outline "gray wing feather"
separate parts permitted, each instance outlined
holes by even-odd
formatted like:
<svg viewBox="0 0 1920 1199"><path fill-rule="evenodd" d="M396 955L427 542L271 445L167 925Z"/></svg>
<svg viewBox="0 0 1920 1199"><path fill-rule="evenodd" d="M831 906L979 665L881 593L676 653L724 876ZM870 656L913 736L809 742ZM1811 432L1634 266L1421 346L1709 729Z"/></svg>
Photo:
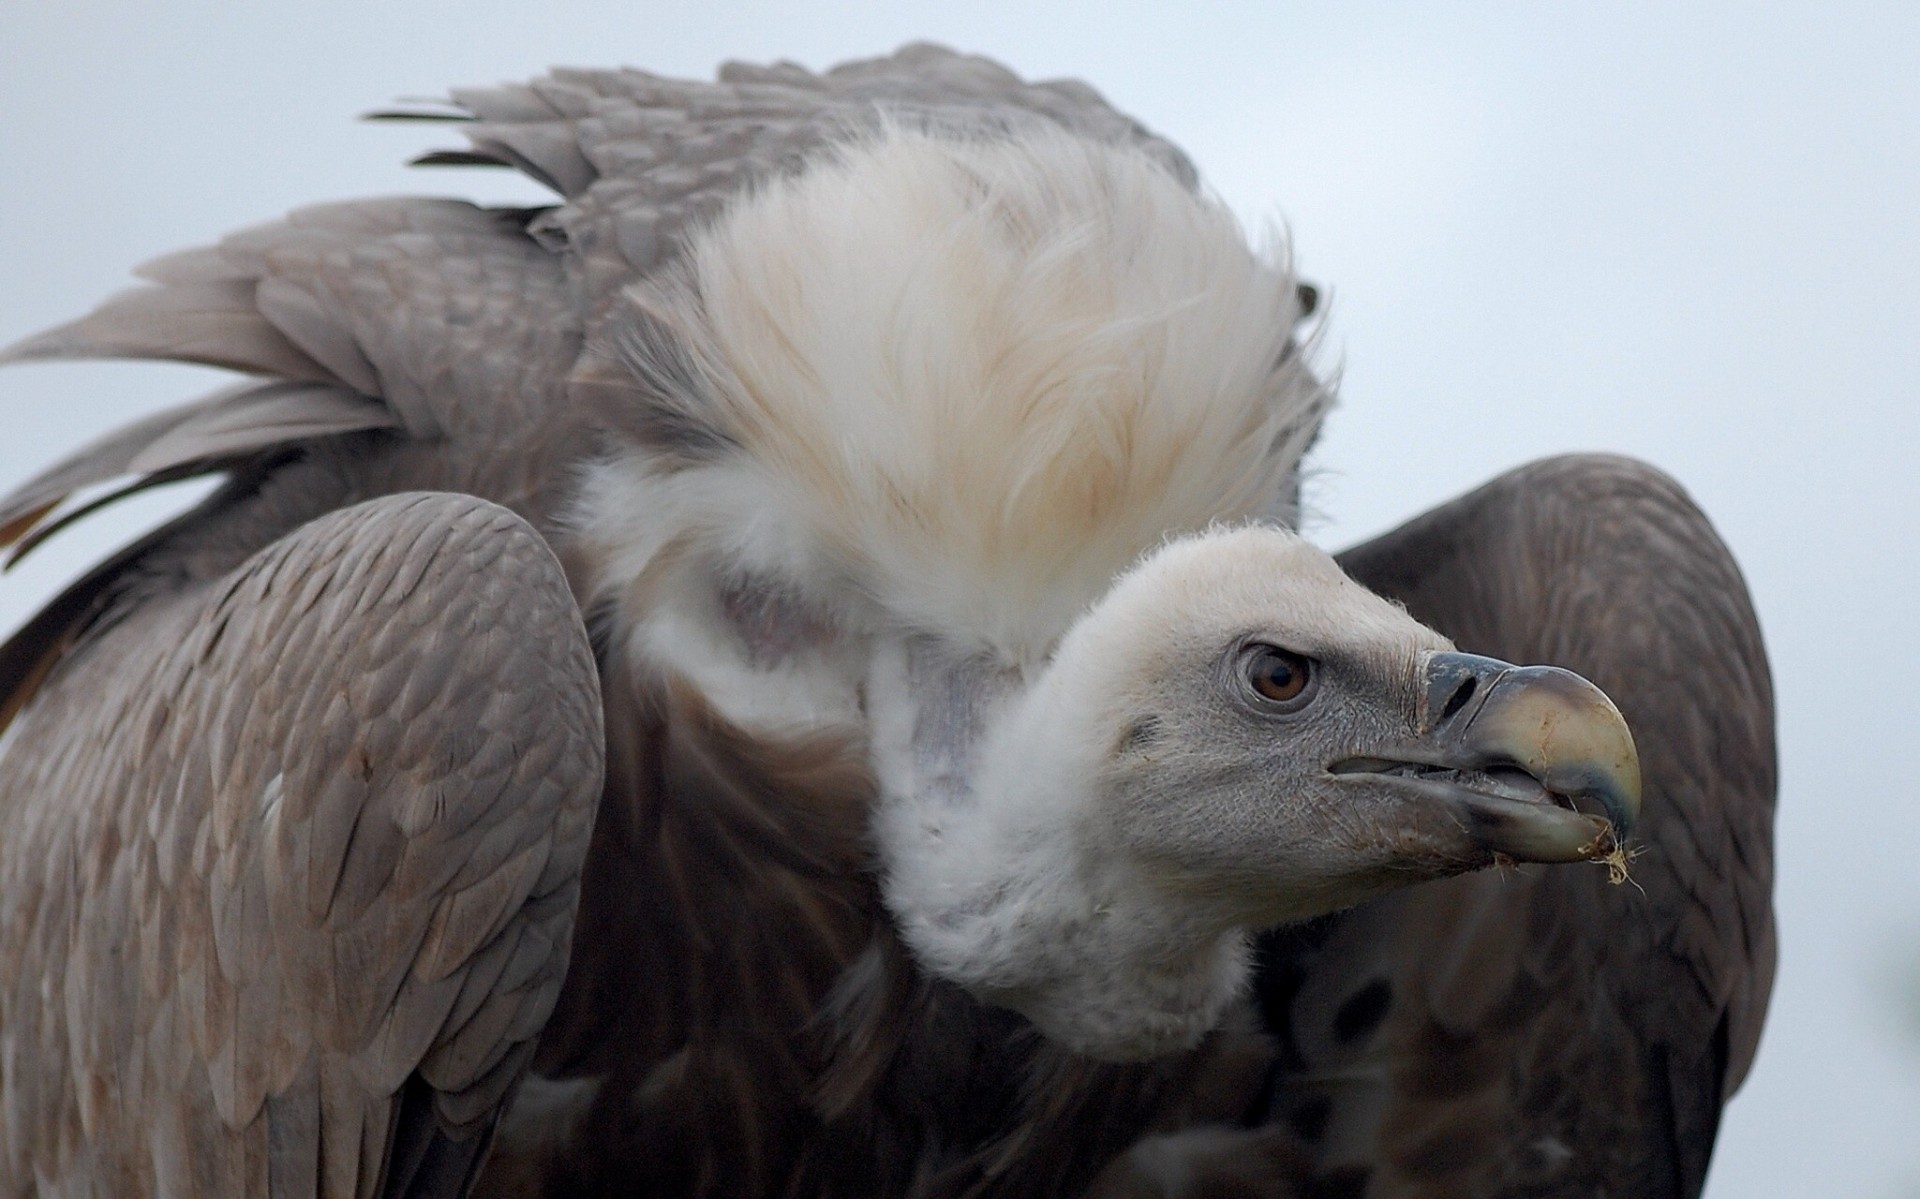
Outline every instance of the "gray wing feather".
<svg viewBox="0 0 1920 1199"><path fill-rule="evenodd" d="M870 133L888 121L983 136L1021 124L1048 122L1091 137L1140 145L1191 185L1197 174L1180 151L1108 105L1093 89L1074 81L1027 83L996 62L918 43L885 57L848 63L816 75L792 63L723 65L717 82L670 79L637 70L560 69L530 84L453 91L451 102L474 118L460 126L472 149L423 160L466 164L476 158L514 167L555 190L565 201L543 224L564 237L585 288L590 329L597 328L621 288L677 254L684 234L757 179L794 170L838 142ZM443 110L381 114L444 121Z"/></svg>
<svg viewBox="0 0 1920 1199"><path fill-rule="evenodd" d="M129 474L157 474L195 463L222 463L294 441L348 432L395 427L396 420L386 408L361 396L326 385L292 382L243 385L158 413L92 442L20 485L0 503L0 527L7 526L82 489Z"/></svg>
<svg viewBox="0 0 1920 1199"><path fill-rule="evenodd" d="M520 214L498 212L455 201L396 199L326 205L297 211L286 219L231 235L217 246L169 256L143 268L156 284L121 294L85 318L19 343L0 355L0 360L95 357L155 358L223 367L282 380L311 382L382 400L412 435L430 438L461 422L460 412L497 398L510 404L529 381L524 372L532 365L559 376L571 365L575 326L559 263L526 236Z"/></svg>
<svg viewBox="0 0 1920 1199"><path fill-rule="evenodd" d="M245 280L176 283L162 288L140 288L121 293L81 320L55 328L9 347L0 361L21 361L94 358L156 359L187 362L285 378L327 382L336 381L329 372L304 353L256 309L253 300L254 288Z"/></svg>
<svg viewBox="0 0 1920 1199"><path fill-rule="evenodd" d="M196 463L231 461L279 446L319 437L397 427L397 419L389 409L365 396L336 387L295 382L243 385L191 405L182 419L148 441L112 473L157 473Z"/></svg>
<svg viewBox="0 0 1920 1199"><path fill-rule="evenodd" d="M523 217L450 201L384 200L316 207L149 266L155 285L110 302L91 316L13 348L10 357L137 355L228 366L268 378L147 419L96 442L0 500L0 544L27 538L27 547L108 499L64 515L54 510L72 491L127 474L138 476L133 486L214 471L259 472L297 446L310 451L348 434L388 429L397 435L382 453L365 444L331 454L330 482L308 484L313 506L288 514L295 523L340 503L415 487L489 494L538 518L566 478L555 460L579 453L580 425L566 406L566 377L581 344L562 265L525 234ZM30 644L9 644L7 681L31 685L100 608L93 600L63 609L73 621L34 628ZM201 521L176 526L174 543L199 530L233 547L241 532L211 529L253 490L240 488L209 500ZM244 555L292 526L285 516L252 523L260 535L236 545ZM117 591L113 579L101 575L92 591L102 603ZM15 687L0 708L15 709L27 696ZM299 502L283 487L276 503L296 509Z"/></svg>
<svg viewBox="0 0 1920 1199"><path fill-rule="evenodd" d="M150 444L164 437L178 424L190 420L205 400L172 407L116 430L88 444L26 481L0 501L0 542L10 543L31 528L45 513L74 491L127 474L134 458Z"/></svg>
<svg viewBox="0 0 1920 1199"><path fill-rule="evenodd" d="M21 722L0 787L0 978L0 1061L5 1061L0 1195L66 1188L83 1192L374 1195L398 1145L415 1180L473 1162L559 991L604 753L595 667L561 570L542 540L511 513L470 497L403 494L342 511L306 526L216 583L151 604L72 658ZM38 993L43 979L63 990L54 1003Z"/></svg>

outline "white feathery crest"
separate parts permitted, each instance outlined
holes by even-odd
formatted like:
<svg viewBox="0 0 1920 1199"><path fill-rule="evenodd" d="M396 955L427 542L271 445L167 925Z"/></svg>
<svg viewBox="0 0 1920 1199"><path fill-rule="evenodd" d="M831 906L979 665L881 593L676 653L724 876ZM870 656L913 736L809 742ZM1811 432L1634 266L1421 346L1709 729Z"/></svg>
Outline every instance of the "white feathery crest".
<svg viewBox="0 0 1920 1199"><path fill-rule="evenodd" d="M641 285L640 306L671 317L701 378L702 406L743 451L644 489L671 491L741 569L771 569L805 587L825 576L874 597L891 618L1033 660L1134 560L1169 534L1267 511L1317 424L1326 397L1288 342L1300 310L1284 253L1256 254L1223 204L1191 192L1141 151L1036 128L990 141L890 128L743 197L695 241L680 277Z"/></svg>

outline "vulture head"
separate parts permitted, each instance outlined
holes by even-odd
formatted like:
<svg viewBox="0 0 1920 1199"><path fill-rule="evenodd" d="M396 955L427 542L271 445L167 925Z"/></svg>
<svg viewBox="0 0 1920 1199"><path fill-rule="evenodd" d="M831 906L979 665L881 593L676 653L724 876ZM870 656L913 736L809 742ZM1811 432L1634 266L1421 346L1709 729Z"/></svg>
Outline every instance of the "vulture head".
<svg viewBox="0 0 1920 1199"><path fill-rule="evenodd" d="M1631 736L1608 698L1574 674L1472 657L1344 576L1333 560L1292 533L1298 465L1328 400L1303 360L1300 291L1282 255L1253 248L1228 212L1149 152L1035 126L987 138L892 126L760 184L693 235L681 268L627 290L577 384L599 404L614 446L588 479L574 522L596 571L593 597L634 671L696 690L715 713L767 745L841 737L868 762L875 790L871 832L885 899L902 939L925 971L1026 1016L1065 1047L1106 1059L1140 1059L1193 1045L1248 983L1250 933L1337 910L1395 888L1512 859L1561 863L1608 855L1634 818L1640 782Z"/></svg>

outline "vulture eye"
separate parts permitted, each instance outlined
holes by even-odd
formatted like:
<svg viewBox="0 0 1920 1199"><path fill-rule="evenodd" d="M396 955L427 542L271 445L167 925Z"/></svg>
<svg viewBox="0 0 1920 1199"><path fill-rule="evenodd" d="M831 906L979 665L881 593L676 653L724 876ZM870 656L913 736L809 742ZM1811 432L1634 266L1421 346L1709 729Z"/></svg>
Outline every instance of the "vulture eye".
<svg viewBox="0 0 1920 1199"><path fill-rule="evenodd" d="M1241 661L1246 683L1262 706L1297 706L1312 680L1312 661L1305 657L1264 643L1248 646Z"/></svg>

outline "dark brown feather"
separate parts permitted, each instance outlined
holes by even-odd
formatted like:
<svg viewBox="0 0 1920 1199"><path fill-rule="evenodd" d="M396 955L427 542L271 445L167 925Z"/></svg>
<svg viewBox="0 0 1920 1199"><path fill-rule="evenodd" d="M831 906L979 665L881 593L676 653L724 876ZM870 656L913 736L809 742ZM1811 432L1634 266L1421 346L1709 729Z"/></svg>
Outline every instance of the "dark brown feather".
<svg viewBox="0 0 1920 1199"><path fill-rule="evenodd" d="M1609 886L1603 870L1523 868L1462 877L1385 899L1328 922L1310 937L1270 937L1263 998L1291 1059L1274 1092L1274 1119L1310 1118L1321 1170L1368 1175L1368 1196L1576 1195L1697 1196L1722 1107L1751 1061L1772 978L1771 846L1775 775L1768 668L1741 576L1707 522L1671 479L1628 459L1563 458L1528 466L1342 557L1348 571L1472 651L1575 668L1615 697L1636 733L1647 791L1628 886Z"/></svg>

